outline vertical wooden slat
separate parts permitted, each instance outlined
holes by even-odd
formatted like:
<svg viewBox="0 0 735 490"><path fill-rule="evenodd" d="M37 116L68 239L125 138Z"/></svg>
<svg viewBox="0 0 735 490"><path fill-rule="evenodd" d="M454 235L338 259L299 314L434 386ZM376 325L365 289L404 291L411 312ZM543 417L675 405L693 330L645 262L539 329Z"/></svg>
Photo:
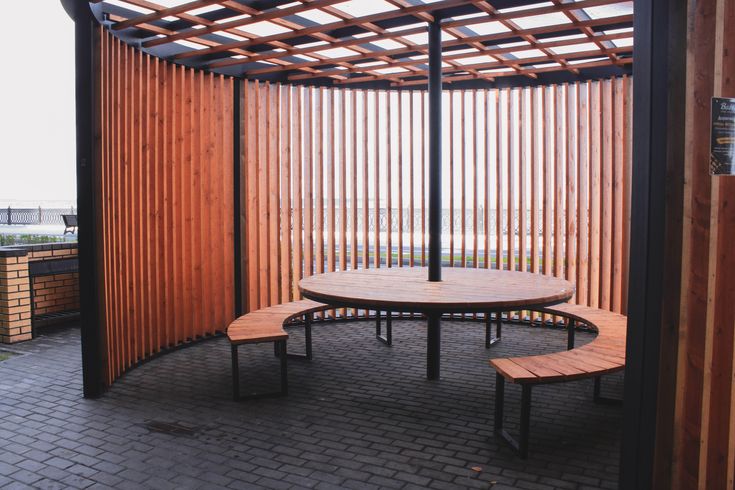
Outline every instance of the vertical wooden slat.
<svg viewBox="0 0 735 490"><path fill-rule="evenodd" d="M359 205L358 194L358 138L357 123L358 119L357 110L357 91L352 89L350 98L351 124L350 132L351 136L351 195L350 193L351 219L350 254L351 269L358 269L358 209Z"/></svg>
<svg viewBox="0 0 735 490"><path fill-rule="evenodd" d="M327 129L326 133L328 142L327 147L326 169L327 189L327 270L331 272L335 270L335 151L335 130L334 126L337 113L335 109L335 101L333 89L327 89Z"/></svg>
<svg viewBox="0 0 735 490"><path fill-rule="evenodd" d="M374 180L373 195L374 217L374 238L373 259L374 267L379 269L381 260L380 231L381 231L380 220L381 209L380 200L381 193L380 184L380 161L381 163L380 152L381 147L380 140L380 124L381 116L380 91L374 91L374 115L373 164Z"/></svg>
<svg viewBox="0 0 735 490"><path fill-rule="evenodd" d="M472 266L476 269L479 265L479 236L480 232L479 227L479 213L478 209L479 197L479 176L478 167L480 159L480 148L478 134L479 130L478 97L478 90L472 90L472 119L473 123L472 130L472 143L474 148L472 176L473 208L473 221L472 225L473 253Z"/></svg>
<svg viewBox="0 0 735 490"><path fill-rule="evenodd" d="M268 85L268 96L266 100L268 112L267 116L268 126L266 130L268 145L268 158L267 163L268 181L268 259L268 289L270 293L268 304L280 304L280 289L279 285L280 273L280 266L279 261L281 243L278 236L280 227L279 199L278 192L280 188L279 169L278 105L278 97L279 91L277 85Z"/></svg>
<svg viewBox="0 0 735 490"><path fill-rule="evenodd" d="M485 210L484 221L484 231L485 235L484 252L484 268L490 268L492 260L491 249L491 176L492 162L490 156L490 143L491 139L490 126L491 117L490 90L484 90L484 109L483 111L485 119L484 140L485 170L485 195L484 206Z"/></svg>
<svg viewBox="0 0 735 490"><path fill-rule="evenodd" d="M460 127L461 135L459 139L461 143L461 149L460 164L461 168L460 175L460 212L461 210L460 223L461 240L460 247L460 261L461 267L466 267L466 245L467 225L466 221L467 207L467 201L466 197L467 191L466 185L467 181L467 176L466 171L467 167L466 154L467 141L466 134L466 93L463 89L459 91L461 104L460 109Z"/></svg>
<svg viewBox="0 0 735 490"><path fill-rule="evenodd" d="M518 112L517 120L518 142L517 147L519 178L519 201L518 224L518 246L519 264L520 270L525 272L528 268L527 247L527 221L528 205L527 201L528 191L527 185L528 181L528 160L526 152L527 132L528 124L526 124L526 90L520 89L518 92L517 102Z"/></svg>
<svg viewBox="0 0 735 490"><path fill-rule="evenodd" d="M601 117L602 111L601 98L601 82L595 82L591 84L589 96L590 126L590 181L589 185L590 189L590 218L589 222L590 236L589 246L590 250L589 257L590 270L589 275L589 306L597 308L600 304L600 260L601 202L601 136L602 132Z"/></svg>
<svg viewBox="0 0 735 490"><path fill-rule="evenodd" d="M513 143L515 125L510 123L512 119L513 99L514 90L506 89L505 118L504 158L506 166L505 172L507 176L506 181L507 186L506 191L507 199L506 204L507 220L506 224L507 230L507 269L512 271L516 270L515 263L515 231L516 191L515 187L516 181L516 155L514 151L515 147Z"/></svg>
<svg viewBox="0 0 735 490"><path fill-rule="evenodd" d="M403 103L404 99L402 90L397 93L397 106L398 110L397 119L397 131L398 135L397 142L397 200L397 262L399 267L403 267L403 236L404 232L403 223L403 197L404 193L403 180L403 155L404 151L403 122ZM388 229L389 237L392 233L392 229Z"/></svg>
<svg viewBox="0 0 735 490"><path fill-rule="evenodd" d="M601 249L601 309L611 309L612 252L613 202L613 177L612 173L613 161L613 93L611 80L601 81L602 101L602 109L601 116L603 120L602 125L603 132L602 141L602 224Z"/></svg>
<svg viewBox="0 0 735 490"><path fill-rule="evenodd" d="M565 233L565 188L566 183L565 168L565 152L566 140L564 131L565 121L564 100L566 85L560 87L553 84L552 90L554 105L554 135L555 139L554 148L555 190L554 217L554 274L558 277L564 277L565 269L564 237Z"/></svg>
<svg viewBox="0 0 735 490"><path fill-rule="evenodd" d="M586 82L577 86L577 111L578 157L578 230L578 270L576 294L576 300L578 304L589 305L589 289L588 285L589 259L589 239L590 235L589 222L589 210L590 206L589 193L589 125L590 120L589 111L589 93L591 82Z"/></svg>
<svg viewBox="0 0 735 490"><path fill-rule="evenodd" d="M258 255L259 285L259 308L269 306L270 292L270 280L268 230L269 221L268 216L268 151L269 147L268 134L268 93L271 85L256 82L258 134L257 141L257 165L258 187L257 193L258 239L259 251Z"/></svg>
<svg viewBox="0 0 735 490"><path fill-rule="evenodd" d="M565 85L565 104L566 114L564 127L566 147L566 200L565 204L566 210L566 230L565 234L566 256L566 263L565 278L573 283L577 280L577 222L577 198L578 188L577 175L579 163L577 151L578 147L577 122L577 109L578 85ZM571 301L576 302L576 292Z"/></svg>
<svg viewBox="0 0 735 490"><path fill-rule="evenodd" d="M303 175L304 210L304 278L313 275L313 208L313 164L312 141L313 136L312 101L313 88L304 88L304 95L303 140L303 164L304 168Z"/></svg>
<svg viewBox="0 0 735 490"><path fill-rule="evenodd" d="M302 177L303 173L302 167L305 148L302 136L302 98L303 88L294 86L291 90L293 94L292 118L293 124L293 148L292 152L293 158L293 201L294 205L293 224L293 281L292 288L294 301L301 298L298 283L303 276L303 265L302 258L305 254L303 236L303 211L304 207L302 191L303 185Z"/></svg>
<svg viewBox="0 0 735 490"><path fill-rule="evenodd" d="M314 138L315 158L315 170L314 174L315 200L314 216L315 220L314 228L316 241L315 246L316 274L324 273L324 164L324 144L323 146L324 134L323 124L324 118L324 88L320 87L316 89L316 98L314 110L315 130Z"/></svg>
<svg viewBox="0 0 735 490"><path fill-rule="evenodd" d="M415 215L416 211L415 204L415 138L416 128L414 116L414 103L415 95L412 91L409 95L409 115L408 119L409 133L409 220L409 241L410 245L409 258L409 263L412 268L415 264Z"/></svg>
<svg viewBox="0 0 735 490"><path fill-rule="evenodd" d="M347 111L347 90L340 91L339 102L340 130L340 161L339 182L340 190L339 194L340 202L340 229L339 254L340 270L346 270L348 253L347 248L347 231L348 227L347 208Z"/></svg>
<svg viewBox="0 0 735 490"><path fill-rule="evenodd" d="M362 180L363 184L362 191L362 217L363 221L362 240L362 267L365 269L369 268L369 252L370 248L369 241L369 187L368 132L368 92L363 90L362 95L362 154L363 158L362 173Z"/></svg>
<svg viewBox="0 0 735 490"><path fill-rule="evenodd" d="M221 76L220 97L223 107L222 118L217 122L222 134L221 145L222 150L220 164L222 171L222 192L223 198L220 206L224 240L219 247L222 260L222 283L224 287L223 295L224 303L222 307L221 316L216 320L215 325L198 326L197 336L201 336L205 333L212 333L214 327L223 330L234 318L235 309L234 276L235 272L233 256L234 244L234 227L235 211L233 206L234 200L234 181L235 177L232 163L233 159L234 137L232 126L234 106L233 95L233 78Z"/></svg>
<svg viewBox="0 0 735 490"><path fill-rule="evenodd" d="M386 99L386 133L384 141L384 145L386 150L385 172L386 184L385 190L386 210L386 247L385 260L387 268L392 266L392 223L393 219L392 212L392 195L393 191L392 180L393 169L392 156L392 113L391 109L392 103L392 90L385 93ZM377 143L378 139L376 139L376 155L377 153Z"/></svg>
<svg viewBox="0 0 735 490"><path fill-rule="evenodd" d="M421 265L426 266L426 177L426 167L428 163L426 159L426 103L427 95L425 91L421 91L421 96L421 238Z"/></svg>
<svg viewBox="0 0 735 490"><path fill-rule="evenodd" d="M543 211L543 273L549 276L552 272L552 264L553 204L554 189L553 142L554 121L553 116L553 97L550 96L551 88L541 88L541 106L544 112L542 124L543 150L542 156L543 160L543 178L544 182Z"/></svg>
<svg viewBox="0 0 735 490"><path fill-rule="evenodd" d="M502 157L503 140L502 139L502 124L499 124L502 113L501 90L495 90L496 103L495 118L496 122L495 131L495 139L496 143L495 148L495 164L496 216L496 251L495 256L496 264L496 268L500 270L504 269L503 246L504 231L503 226L503 219L505 202L504 187L505 178Z"/></svg>
<svg viewBox="0 0 735 490"><path fill-rule="evenodd" d="M292 209L291 196L291 136L291 90L287 85L279 88L281 101L279 122L280 123L281 173L280 206L280 232L281 254L280 258L281 270L280 282L281 294L281 302L287 302L291 300L291 250L292 230L293 226L291 220Z"/></svg>
<svg viewBox="0 0 735 490"><path fill-rule="evenodd" d="M455 194L454 190L455 184L454 180L455 166L455 150L454 146L455 138L455 115L454 106L455 92L450 90L449 95L449 202L449 266L454 267L455 247L455 229L454 222L455 218L454 211Z"/></svg>
<svg viewBox="0 0 735 490"><path fill-rule="evenodd" d="M612 310L619 313L622 311L623 263L624 238L623 234L624 166L624 91L623 79L613 79L613 110L612 173L612 271L611 302Z"/></svg>
<svg viewBox="0 0 735 490"><path fill-rule="evenodd" d="M531 257L531 272L536 273L540 272L539 261L539 204L540 200L539 169L538 156L542 154L542 141L537 130L539 118L538 107L538 100L539 90L535 88L529 88L529 101L530 122L529 129L530 151L529 158L531 169L531 196L530 203L531 207L530 226L530 231L531 245L530 249Z"/></svg>

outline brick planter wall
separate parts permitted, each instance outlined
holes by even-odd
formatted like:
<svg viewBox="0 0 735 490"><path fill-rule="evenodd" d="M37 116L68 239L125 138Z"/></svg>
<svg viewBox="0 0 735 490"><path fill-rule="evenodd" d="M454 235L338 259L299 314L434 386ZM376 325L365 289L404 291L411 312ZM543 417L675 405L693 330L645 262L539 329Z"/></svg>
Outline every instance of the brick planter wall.
<svg viewBox="0 0 735 490"><path fill-rule="evenodd" d="M41 262L75 257L78 252L77 243L60 243L58 244L28 245L7 247L0 247L0 343L15 343L32 338L32 310L34 315L33 322L44 318L44 323L50 323L47 315L79 311L78 286L78 272L72 271L56 274L48 274L30 277L30 267ZM31 307L31 299L33 299L33 311Z"/></svg>

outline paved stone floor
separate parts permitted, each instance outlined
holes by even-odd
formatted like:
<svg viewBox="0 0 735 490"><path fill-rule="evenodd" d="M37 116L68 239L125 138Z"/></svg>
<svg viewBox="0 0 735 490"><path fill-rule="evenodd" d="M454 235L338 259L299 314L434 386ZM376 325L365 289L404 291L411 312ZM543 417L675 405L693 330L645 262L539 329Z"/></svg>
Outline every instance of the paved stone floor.
<svg viewBox="0 0 735 490"><path fill-rule="evenodd" d="M8 348L20 354L0 363L0 487L7 488L250 488L474 488L575 489L616 487L622 409L592 403L592 380L534 388L530 459L521 460L491 434L494 376L486 361L491 356L548 352L564 349L566 338L564 331L507 324L502 342L485 351L482 324L467 322L444 322L442 380L435 382L425 380L425 327L421 321L395 322L393 348L375 341L372 322L334 323L314 326L314 361L290 361L291 394L286 398L231 402L229 348L223 338L209 340L153 360L128 373L98 400L82 399L79 329L70 327L47 331L35 340ZM277 365L270 345L241 346L242 381L276 382ZM516 432L520 387L509 385L506 392L508 430ZM622 376L608 376L602 386L610 396L621 396ZM289 345L292 352L300 348L301 332L295 332ZM578 342L590 341L592 334L578 334Z"/></svg>

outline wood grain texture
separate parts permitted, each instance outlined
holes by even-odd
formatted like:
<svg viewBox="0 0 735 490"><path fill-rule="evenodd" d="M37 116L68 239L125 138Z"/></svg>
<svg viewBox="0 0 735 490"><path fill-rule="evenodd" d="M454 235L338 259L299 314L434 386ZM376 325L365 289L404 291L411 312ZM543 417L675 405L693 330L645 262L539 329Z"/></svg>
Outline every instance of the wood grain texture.
<svg viewBox="0 0 735 490"><path fill-rule="evenodd" d="M551 305L567 301L573 294L574 286L569 282L560 278L528 273L468 268L448 268L444 270L441 283L426 281L428 269L421 267L409 268L387 268L329 273L302 279L299 285L303 295L313 300L339 306L363 307L371 309L412 312L468 312L505 311L510 307Z"/></svg>
<svg viewBox="0 0 735 490"><path fill-rule="evenodd" d="M101 265L107 352L106 382L110 384L132 366L166 348L224 330L234 315L233 205L232 80L174 66L164 61L151 58L101 30L100 134L101 176L98 192L100 230L98 255Z"/></svg>

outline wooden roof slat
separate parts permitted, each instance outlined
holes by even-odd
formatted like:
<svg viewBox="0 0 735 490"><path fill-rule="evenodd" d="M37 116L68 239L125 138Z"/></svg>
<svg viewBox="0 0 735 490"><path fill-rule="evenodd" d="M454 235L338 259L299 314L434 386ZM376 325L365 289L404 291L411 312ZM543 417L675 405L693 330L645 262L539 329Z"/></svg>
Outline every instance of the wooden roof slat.
<svg viewBox="0 0 735 490"><path fill-rule="evenodd" d="M450 73L456 71L467 71L508 67L503 61L493 61L491 62L474 64L457 67L442 67L442 73ZM298 74L289 76L289 80L297 80L327 76L331 76L331 71L318 71L308 74ZM588 58L603 55L597 50L592 51L585 51L570 53L568 58L572 59L579 58ZM524 65L536 64L540 64L550 61L546 56L540 56L538 57L528 58L520 60ZM428 75L428 70L424 69L416 72L402 74L406 76ZM630 51L630 48L614 48L611 52L625 52ZM379 67L370 67L373 68L381 68Z"/></svg>
<svg viewBox="0 0 735 490"><path fill-rule="evenodd" d="M608 66L610 72L623 74L632 59L633 47L613 44L613 40L631 38L632 32L599 33L604 30L632 27L633 13L602 18L585 9L606 5L623 6L628 0L553 0L550 4L537 0L521 9L501 9L496 0L439 0L432 3L420 3L409 0L385 0L393 9L354 17L349 9L339 7L348 0L298 0L281 8L271 8L272 2L254 3L237 0L195 0L168 8L149 0L121 0L103 8L116 31L136 27L122 36L142 38L143 49L178 43L191 49L186 50L166 48L152 51L184 65L252 77L271 75L293 81L323 79L332 84L379 82L386 87L426 85L428 46L422 38L410 37L426 33L425 23L433 20L435 11L441 13L443 31L452 37L442 43L444 81L450 83L476 79L494 81L496 77L521 76L536 79L541 72L566 71L579 77L581 69ZM260 36L246 27L263 22L278 26L284 31ZM308 11L332 16L325 24L311 22ZM355 53L334 57L328 50L346 47ZM583 51L559 48L586 44ZM545 26L542 15L556 14ZM140 15L136 7L150 9L150 13ZM380 40L393 40L393 46L380 45ZM533 22L522 24L522 18L534 18ZM549 43L543 39L559 38ZM299 60L299 55L311 57ZM310 38L321 43L311 43Z"/></svg>
<svg viewBox="0 0 735 490"><path fill-rule="evenodd" d="M364 59L364 55L355 55L330 60L323 60L294 63L287 65L265 67L246 71L247 75L256 75L295 70L308 67L314 67L322 65L326 63L330 64L340 62L350 62ZM445 54L443 59L456 61L466 58L472 58L484 55L511 53L524 48L515 47L500 47L486 48L478 53L473 52L467 53L462 53L455 55ZM555 41L547 43L541 43L545 48L549 48L585 44L589 42L585 37L575 39ZM428 59L424 60L395 61L390 64L373 66L372 69L377 69L386 68L390 66L403 67L401 66L412 65L416 66L428 63ZM633 38L633 32L623 32L599 36L601 41L608 41L620 39ZM348 71L354 73L363 71L358 65Z"/></svg>
<svg viewBox="0 0 735 490"><path fill-rule="evenodd" d="M202 29L191 28L163 38L159 38L147 41L143 43L143 47L152 47L173 42L177 40L184 40L193 36L199 36L238 27L242 27L264 21L270 21L287 16L294 15L315 9L319 9L326 6L347 1L345 0L313 0L311 3L298 5L283 9L274 9L267 11L262 11L247 18L227 22L217 23L213 23Z"/></svg>
<svg viewBox="0 0 735 490"><path fill-rule="evenodd" d="M288 52L267 54L261 54L245 59L227 59L209 63L209 68L216 68L249 63L263 60L273 62L274 59L302 54L307 54L331 48L327 46L313 46L305 48L296 48ZM518 37L516 34L505 32L468 37L462 40L458 39L442 43L445 48L465 45L471 41L483 42L502 41ZM595 19L579 22L583 26L593 27L601 25L632 22L633 15L625 15L603 20ZM569 30L569 25L564 25L562 30L559 25L532 28L523 30L523 32L531 35L550 34ZM428 44L414 47L398 48L381 51L380 55L395 56L428 49ZM345 47L357 44L364 44L384 38L376 35L375 37L369 37L347 40L336 43L332 47ZM425 28L416 28L409 31L401 31L390 33L391 39L399 36L425 32ZM514 50L521 50L519 47Z"/></svg>
<svg viewBox="0 0 735 490"><path fill-rule="evenodd" d="M610 65L610 60L576 64L575 66L580 69L588 68L592 68ZM395 86L406 86L427 85L427 80L423 79L421 80L406 80L393 85ZM456 76L454 77L446 77L441 81L447 84L456 82L476 79L472 76ZM525 69L536 73L542 73L556 71L560 71L559 67L546 67L540 68ZM516 76L515 72L496 72L492 75L497 78L499 77ZM633 57L629 58L621 58L619 61L620 64L633 64ZM347 79L338 83L340 84L349 83L354 83L358 80L352 79ZM367 76L360 82L372 81Z"/></svg>
<svg viewBox="0 0 735 490"><path fill-rule="evenodd" d="M181 59L196 56L208 55L230 50L234 48L243 48L259 44L264 44L275 40L282 41L321 32L330 31L352 26L389 19L396 16L396 11L384 12L318 26L305 27L300 30L266 36L251 40L224 44L216 48L212 48L208 50L194 53L185 53L175 56L176 59ZM430 4L422 4L413 6L399 11L404 15L409 15L414 12L432 10L466 4L466 0L443 0Z"/></svg>
<svg viewBox="0 0 735 490"><path fill-rule="evenodd" d="M117 23L112 26L112 30L120 30L161 19L168 16L175 16L178 14L219 3L219 0L196 0L184 4L173 7L165 8L161 10L139 16Z"/></svg>

